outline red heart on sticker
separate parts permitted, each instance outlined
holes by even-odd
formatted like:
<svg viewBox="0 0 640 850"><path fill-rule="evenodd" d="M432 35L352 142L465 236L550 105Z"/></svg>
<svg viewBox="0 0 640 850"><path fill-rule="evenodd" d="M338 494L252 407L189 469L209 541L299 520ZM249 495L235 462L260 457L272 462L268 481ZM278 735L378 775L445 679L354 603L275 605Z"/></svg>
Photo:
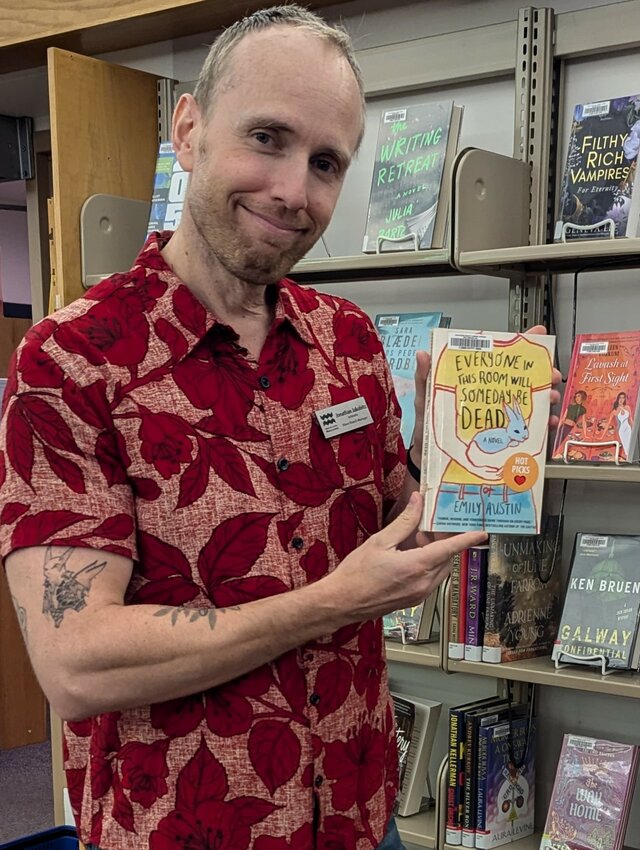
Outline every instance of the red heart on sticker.
<svg viewBox="0 0 640 850"><path fill-rule="evenodd" d="M514 478L515 483L520 486L526 482L526 476L522 475L515 475Z"/></svg>

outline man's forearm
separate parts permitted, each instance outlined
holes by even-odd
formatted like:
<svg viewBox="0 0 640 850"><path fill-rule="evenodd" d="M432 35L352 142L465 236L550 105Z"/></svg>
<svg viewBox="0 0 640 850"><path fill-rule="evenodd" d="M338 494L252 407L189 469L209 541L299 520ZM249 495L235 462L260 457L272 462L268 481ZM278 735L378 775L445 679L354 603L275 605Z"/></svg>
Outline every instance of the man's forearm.
<svg viewBox="0 0 640 850"><path fill-rule="evenodd" d="M298 590L227 609L168 607L153 605L111 605L100 609L73 631L73 640L56 648L50 662L57 681L47 682L47 652L36 663L45 689L55 698L54 707L64 719L78 719L104 712L151 704L199 692L233 679L308 641L335 630L349 621L337 608L321 581Z"/></svg>

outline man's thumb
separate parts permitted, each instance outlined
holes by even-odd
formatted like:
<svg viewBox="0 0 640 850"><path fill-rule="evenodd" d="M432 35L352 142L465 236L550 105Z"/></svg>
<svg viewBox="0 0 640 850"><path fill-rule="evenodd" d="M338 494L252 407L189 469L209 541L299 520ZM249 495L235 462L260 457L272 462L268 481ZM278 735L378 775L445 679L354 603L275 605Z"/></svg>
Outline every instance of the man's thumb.
<svg viewBox="0 0 640 850"><path fill-rule="evenodd" d="M413 492L404 510L388 525L378 533L378 538L384 547L391 549L396 547L407 539L412 534L417 530L422 514L423 502L423 498L419 492Z"/></svg>

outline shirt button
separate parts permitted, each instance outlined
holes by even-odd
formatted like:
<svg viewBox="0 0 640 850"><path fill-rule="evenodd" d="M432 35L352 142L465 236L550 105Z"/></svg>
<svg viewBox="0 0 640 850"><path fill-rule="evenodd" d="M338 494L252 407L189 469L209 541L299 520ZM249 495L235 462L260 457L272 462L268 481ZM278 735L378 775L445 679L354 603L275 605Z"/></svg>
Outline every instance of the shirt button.
<svg viewBox="0 0 640 850"><path fill-rule="evenodd" d="M320 700L320 695L316 693L312 693L309 698L309 701L311 705L316 706L319 704Z"/></svg>
<svg viewBox="0 0 640 850"><path fill-rule="evenodd" d="M323 783L324 779L321 775L317 775L314 780L314 783L316 787L320 787Z"/></svg>
<svg viewBox="0 0 640 850"><path fill-rule="evenodd" d="M259 378L259 381L260 385L263 389L267 389L271 386L269 378L264 375Z"/></svg>
<svg viewBox="0 0 640 850"><path fill-rule="evenodd" d="M289 461L285 458L280 458L277 463L277 467L279 471L285 471L288 469L289 465Z"/></svg>
<svg viewBox="0 0 640 850"><path fill-rule="evenodd" d="M298 550L302 549L304 545L304 541L303 538L297 536L292 539L291 544L294 549Z"/></svg>

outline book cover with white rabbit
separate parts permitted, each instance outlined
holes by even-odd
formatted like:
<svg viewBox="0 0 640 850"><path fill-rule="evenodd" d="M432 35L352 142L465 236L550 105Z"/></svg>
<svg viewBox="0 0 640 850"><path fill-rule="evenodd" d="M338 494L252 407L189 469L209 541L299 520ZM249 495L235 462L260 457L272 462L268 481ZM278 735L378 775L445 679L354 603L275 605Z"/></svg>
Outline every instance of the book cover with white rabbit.
<svg viewBox="0 0 640 850"><path fill-rule="evenodd" d="M491 533L536 534L540 531L555 336L489 331L433 329L431 341L432 370L427 390L422 480L425 503L421 529L428 531L458 532L472 530L485 530Z"/></svg>

